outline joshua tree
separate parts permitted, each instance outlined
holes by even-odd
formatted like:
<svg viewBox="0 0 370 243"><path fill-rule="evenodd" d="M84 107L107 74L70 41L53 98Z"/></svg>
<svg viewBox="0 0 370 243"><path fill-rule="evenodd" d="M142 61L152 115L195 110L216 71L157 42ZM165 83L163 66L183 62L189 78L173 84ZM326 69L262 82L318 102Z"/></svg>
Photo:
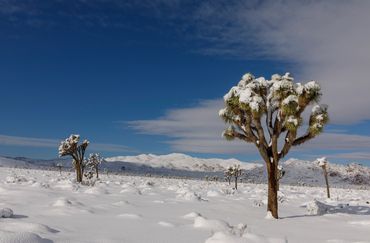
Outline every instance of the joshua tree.
<svg viewBox="0 0 370 243"><path fill-rule="evenodd" d="M242 174L242 170L240 169L240 165L234 165L234 167L232 169L232 176L234 177L235 183L235 188L237 191L237 187L238 179Z"/></svg>
<svg viewBox="0 0 370 243"><path fill-rule="evenodd" d="M76 172L76 176L77 182L82 182L82 178L85 166L84 159L85 151L89 143L89 141L85 140L80 144L78 144L80 137L81 136L77 135L71 134L70 137L61 142L60 146L59 147L59 155L60 157L70 155L73 159L73 165Z"/></svg>
<svg viewBox="0 0 370 243"><path fill-rule="evenodd" d="M99 178L99 165L102 163L103 159L98 153L93 153L95 154L90 154L88 159L87 160L86 165L91 168L91 169L95 171L96 177L97 178Z"/></svg>
<svg viewBox="0 0 370 243"><path fill-rule="evenodd" d="M233 168L230 166L224 174L225 180L228 181L229 186L231 184L231 180L232 176Z"/></svg>
<svg viewBox="0 0 370 243"><path fill-rule="evenodd" d="M238 179L242 174L242 170L240 169L240 165L233 165L235 166L230 166L225 173L225 178L228 182L230 186L231 180L231 178L234 177L235 183L235 187L233 188L237 189L237 185Z"/></svg>
<svg viewBox="0 0 370 243"><path fill-rule="evenodd" d="M57 163L56 166L59 170L61 176L61 172L62 168L63 167L61 163Z"/></svg>
<svg viewBox="0 0 370 243"><path fill-rule="evenodd" d="M231 140L237 138L246 142L254 144L265 162L268 176L268 201L267 210L270 211L274 218L278 218L278 202L277 198L278 184L278 167L280 159L284 158L293 146L297 146L315 137L323 131L323 127L328 122L327 105L317 105L321 95L320 87L315 81L311 81L305 84L295 83L289 73L282 76L277 74L273 75L271 80L266 80L262 77L256 78L251 74L247 72L242 78L238 85L231 88L229 92L224 96L225 108L220 110L219 114L230 126L224 131L223 135L226 139ZM298 136L298 130L303 124L302 113L309 105L314 105L309 119L307 131L302 135Z"/></svg>
<svg viewBox="0 0 370 243"><path fill-rule="evenodd" d="M328 178L328 173L327 169L328 165L328 160L327 162L326 157L321 157L323 158L318 158L316 161L317 163L323 170L324 175L327 189L327 197L330 198L330 194Z"/></svg>

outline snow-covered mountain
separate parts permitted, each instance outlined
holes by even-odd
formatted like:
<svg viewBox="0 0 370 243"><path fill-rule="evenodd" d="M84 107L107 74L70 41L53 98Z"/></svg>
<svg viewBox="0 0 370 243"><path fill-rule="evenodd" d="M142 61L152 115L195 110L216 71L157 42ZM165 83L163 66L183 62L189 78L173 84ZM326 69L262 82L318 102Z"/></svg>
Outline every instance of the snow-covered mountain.
<svg viewBox="0 0 370 243"><path fill-rule="evenodd" d="M193 157L188 155L176 153L165 155L143 154L135 156L122 156L106 158L101 167L101 171L131 174L147 174L159 176L184 177L188 177L202 179L206 177L217 177L222 180L224 171L230 166L235 165L240 165L244 172L243 180L254 183L265 183L267 178L263 163L249 163L233 159L224 159L214 158L208 159ZM286 173L282 180L282 184L316 186L324 185L324 180L321 168L311 161L306 161L295 159L290 159L281 163ZM353 163L346 165L329 163L329 181L331 185L335 187L370 186L370 168L359 164ZM54 167L58 163L62 163L66 170L71 168L71 159L65 159L37 160L21 157L11 158L9 157L0 157L0 166L7 167L37 168Z"/></svg>
<svg viewBox="0 0 370 243"><path fill-rule="evenodd" d="M184 154L178 153L172 153L167 155L142 154L137 156L122 156L106 158L105 160L108 162L127 162L149 166L156 168L160 167L165 168L183 170L193 171L212 172L224 171L230 166L236 165L240 165L242 169L249 170L261 166L260 164L243 162L236 159L224 159L214 158L208 159L193 157Z"/></svg>
<svg viewBox="0 0 370 243"><path fill-rule="evenodd" d="M23 157L8 157L0 156L0 167L10 167L17 168L15 167L24 168L34 168L51 167L55 167L56 164L60 163L64 166L67 167L71 167L71 160L69 159L59 158L46 160L38 159L34 159Z"/></svg>

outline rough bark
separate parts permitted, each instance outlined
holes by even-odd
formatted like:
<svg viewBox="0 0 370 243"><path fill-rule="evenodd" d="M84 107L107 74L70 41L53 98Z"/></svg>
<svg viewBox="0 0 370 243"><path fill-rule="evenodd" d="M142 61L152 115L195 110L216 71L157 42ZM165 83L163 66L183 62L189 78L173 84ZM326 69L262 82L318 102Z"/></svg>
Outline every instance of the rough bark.
<svg viewBox="0 0 370 243"><path fill-rule="evenodd" d="M268 169L268 200L267 211L270 211L273 217L277 219L278 219L278 182L276 176L276 170L274 165L272 164L271 164Z"/></svg>
<svg viewBox="0 0 370 243"><path fill-rule="evenodd" d="M324 174L327 190L327 197L330 198L330 192L328 178L328 173L326 167L322 168L324 169Z"/></svg>
<svg viewBox="0 0 370 243"><path fill-rule="evenodd" d="M95 167L96 171L96 177L98 180L99 177L98 166Z"/></svg>
<svg viewBox="0 0 370 243"><path fill-rule="evenodd" d="M76 161L75 170L76 168L76 178L77 182L82 182L82 172L81 165L79 161Z"/></svg>

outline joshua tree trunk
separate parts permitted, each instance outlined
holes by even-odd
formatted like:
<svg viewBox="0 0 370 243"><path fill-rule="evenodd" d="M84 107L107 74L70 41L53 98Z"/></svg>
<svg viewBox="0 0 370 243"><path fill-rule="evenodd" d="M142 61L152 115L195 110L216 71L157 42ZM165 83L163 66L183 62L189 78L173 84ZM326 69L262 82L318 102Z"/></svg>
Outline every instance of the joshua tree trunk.
<svg viewBox="0 0 370 243"><path fill-rule="evenodd" d="M237 183L238 177L235 177L235 188L237 191Z"/></svg>
<svg viewBox="0 0 370 243"><path fill-rule="evenodd" d="M99 178L98 167L98 166L95 167L96 171L96 178L98 179Z"/></svg>
<svg viewBox="0 0 370 243"><path fill-rule="evenodd" d="M324 174L327 190L327 197L330 198L329 181L328 183L328 173L326 167L324 167Z"/></svg>
<svg viewBox="0 0 370 243"><path fill-rule="evenodd" d="M272 216L277 219L278 217L278 181L276 177L276 168L274 165L270 165L268 169L268 201L267 210L271 212Z"/></svg>
<svg viewBox="0 0 370 243"><path fill-rule="evenodd" d="M75 170L76 168L76 176L77 182L82 182L82 174L83 176L81 165L79 161L76 161Z"/></svg>

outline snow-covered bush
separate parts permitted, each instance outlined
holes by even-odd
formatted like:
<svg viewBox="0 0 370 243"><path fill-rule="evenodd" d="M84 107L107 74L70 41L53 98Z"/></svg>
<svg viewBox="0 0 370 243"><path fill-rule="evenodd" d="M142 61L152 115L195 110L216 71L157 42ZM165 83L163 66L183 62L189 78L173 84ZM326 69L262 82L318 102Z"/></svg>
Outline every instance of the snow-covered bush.
<svg viewBox="0 0 370 243"><path fill-rule="evenodd" d="M84 159L85 151L89 143L89 141L88 140L84 140L81 144L77 144L79 143L80 136L72 134L70 137L61 142L60 146L59 147L59 155L60 157L65 156L71 156L73 159L73 165L75 169L76 172L77 182L82 182L82 177L84 173L85 166Z"/></svg>
<svg viewBox="0 0 370 243"><path fill-rule="evenodd" d="M268 174L268 201L267 210L272 212L273 217L278 218L278 201L277 194L279 181L278 178L279 174L278 167L280 159L284 158L291 148L314 138L322 132L324 126L329 120L326 105L319 105L318 102L321 96L320 86L317 82L311 81L305 84L295 83L293 77L288 73L282 76L277 74L273 75L270 81L262 77L256 78L251 74L247 72L242 78L238 84L230 89L230 90L224 97L225 107L219 111L219 116L230 126L223 132L223 136L228 140L239 139L248 143L254 143L265 162ZM306 108L313 105L308 124L308 128L302 136L298 136L298 129L302 126L303 122L302 114ZM282 144L282 148L277 147L280 142ZM284 139L280 138L284 135Z"/></svg>

